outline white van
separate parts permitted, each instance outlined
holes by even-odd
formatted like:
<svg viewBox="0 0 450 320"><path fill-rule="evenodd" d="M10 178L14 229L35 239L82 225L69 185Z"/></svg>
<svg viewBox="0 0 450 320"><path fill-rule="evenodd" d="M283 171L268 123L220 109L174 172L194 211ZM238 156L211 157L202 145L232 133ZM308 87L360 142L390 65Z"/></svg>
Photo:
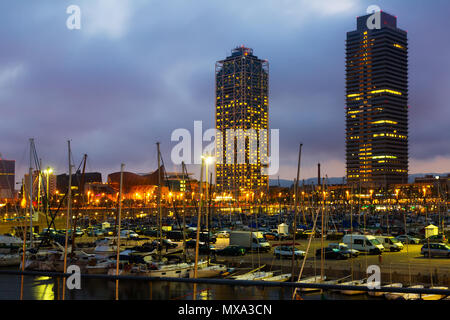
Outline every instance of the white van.
<svg viewBox="0 0 450 320"><path fill-rule="evenodd" d="M394 237L390 236L376 236L377 240L380 241L386 250L395 251L400 251L402 250L404 246L403 245L399 240Z"/></svg>
<svg viewBox="0 0 450 320"><path fill-rule="evenodd" d="M379 254L383 252L384 248L382 244L375 237L371 235L348 234L343 237L342 242L346 244L349 248L368 253L373 254Z"/></svg>

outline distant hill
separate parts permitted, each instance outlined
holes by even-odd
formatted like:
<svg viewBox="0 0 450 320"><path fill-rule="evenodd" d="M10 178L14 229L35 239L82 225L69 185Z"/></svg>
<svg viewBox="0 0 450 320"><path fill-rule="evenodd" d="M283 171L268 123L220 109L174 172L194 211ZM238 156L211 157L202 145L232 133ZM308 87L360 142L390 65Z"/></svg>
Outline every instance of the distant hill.
<svg viewBox="0 0 450 320"><path fill-rule="evenodd" d="M424 174L418 173L420 174L411 174L408 179L409 183L413 183L416 177L423 177L427 175L440 176L446 176L450 173L422 173ZM294 180L279 179L279 183L281 187L290 187L294 184ZM342 184L343 182L343 178L341 177L330 177L332 178L328 178L328 184ZM308 178L310 179L305 179L305 184L317 184L317 178ZM269 181L269 185L272 186L278 186L278 179L270 179ZM300 180L300 186L303 182L303 180Z"/></svg>

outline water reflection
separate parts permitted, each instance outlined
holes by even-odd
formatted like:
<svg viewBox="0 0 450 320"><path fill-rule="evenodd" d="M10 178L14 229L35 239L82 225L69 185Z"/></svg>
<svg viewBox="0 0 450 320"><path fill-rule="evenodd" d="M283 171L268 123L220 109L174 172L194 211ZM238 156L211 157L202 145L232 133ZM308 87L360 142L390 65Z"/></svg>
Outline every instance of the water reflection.
<svg viewBox="0 0 450 320"><path fill-rule="evenodd" d="M193 300L193 284L177 282L173 283L163 282L128 281L122 280L119 284L119 299L124 300ZM292 288L252 287L223 285L197 284L197 300L292 300ZM99 279L82 279L81 290L66 290L65 300L115 300L115 281ZM54 300L61 299L62 287L62 280L48 277L24 277L24 299L31 300ZM20 296L20 276L12 276L0 275L0 299L11 299L18 300ZM326 292L325 294L315 293L301 296L306 300L328 299L332 300L341 299L371 299L367 295L351 296L343 296L338 293Z"/></svg>
<svg viewBox="0 0 450 320"><path fill-rule="evenodd" d="M35 278L31 287L31 291L34 298L34 299L39 300L53 300L55 299L54 290L55 284L54 282L55 280L49 277L45 277L44 276L40 277Z"/></svg>

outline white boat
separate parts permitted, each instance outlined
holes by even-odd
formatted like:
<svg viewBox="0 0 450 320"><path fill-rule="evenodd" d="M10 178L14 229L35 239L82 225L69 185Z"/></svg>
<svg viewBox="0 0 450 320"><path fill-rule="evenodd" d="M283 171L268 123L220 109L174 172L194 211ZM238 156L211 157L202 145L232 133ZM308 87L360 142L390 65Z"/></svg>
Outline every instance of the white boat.
<svg viewBox="0 0 450 320"><path fill-rule="evenodd" d="M296 282L301 283L307 284L318 283L323 283L321 279L321 276L311 276L313 277L309 277L301 279L298 281ZM297 288L298 291L305 292L310 292L319 291L322 289L314 288ZM326 277L324 275L323 281L327 280L326 279Z"/></svg>
<svg viewBox="0 0 450 320"><path fill-rule="evenodd" d="M112 267L115 262L112 260L105 260L103 261L95 262L95 264L88 264L86 267L86 273L89 274L107 274L109 269Z"/></svg>
<svg viewBox="0 0 450 320"><path fill-rule="evenodd" d="M0 254L0 267L19 266L21 263L22 258L22 254Z"/></svg>
<svg viewBox="0 0 450 320"><path fill-rule="evenodd" d="M420 294L408 293L386 293L385 295L386 299L391 300L395 300L399 299L404 300L415 300L419 299ZM414 286L407 287L409 288L416 289L420 289L425 287L422 285L416 285Z"/></svg>
<svg viewBox="0 0 450 320"><path fill-rule="evenodd" d="M357 286L364 286L368 285L363 281L365 280L355 280L353 281L345 282L340 284L340 285ZM341 293L345 295L357 295L366 293L366 291L351 290L347 290L343 289L345 290L340 290Z"/></svg>
<svg viewBox="0 0 450 320"><path fill-rule="evenodd" d="M264 281L279 282L283 282L288 281L291 277L292 276L289 272L288 274L282 274L277 276L273 276L268 278L262 279Z"/></svg>
<svg viewBox="0 0 450 320"><path fill-rule="evenodd" d="M112 238L107 238L96 241L96 246L94 250L94 253L99 256L111 255L117 252L117 246Z"/></svg>
<svg viewBox="0 0 450 320"><path fill-rule="evenodd" d="M232 277L236 280L252 280L254 281L261 280L272 277L273 276L273 272L256 271L258 272L254 272L245 274L238 276Z"/></svg>
<svg viewBox="0 0 450 320"><path fill-rule="evenodd" d="M157 269L153 270L149 270L145 272L145 276L152 277L165 277L184 278L188 277L190 273L190 271L194 269L194 267L192 264L184 263L180 263L178 264L168 265L164 265L162 264L157 266Z"/></svg>
<svg viewBox="0 0 450 320"><path fill-rule="evenodd" d="M209 265L211 266L206 266L198 269L197 272L197 278L210 278L219 276L223 273L227 271L227 267L224 265ZM192 269L189 273L189 278L194 278L194 270Z"/></svg>
<svg viewBox="0 0 450 320"><path fill-rule="evenodd" d="M120 270L119 275L130 275L152 277L163 277L180 278L184 278L189 277L191 273L193 274L194 267L195 267L194 263L184 263L170 264L153 262L146 265L141 264L135 265L125 270ZM207 261L202 261L198 263L198 271L199 271L207 267ZM108 274L116 274L115 263L113 261L113 267L109 269Z"/></svg>
<svg viewBox="0 0 450 320"><path fill-rule="evenodd" d="M447 295L433 294L423 294L425 295L421 295L420 299L423 300L440 300L445 298L446 296ZM430 287L430 289L434 289L447 290L450 288L446 287Z"/></svg>
<svg viewBox="0 0 450 320"><path fill-rule="evenodd" d="M394 283L392 284L387 285L380 287L383 288L401 288L404 286L400 283ZM373 291L367 293L371 296L379 297L384 295L388 293L386 292L379 291L375 292L371 292Z"/></svg>
<svg viewBox="0 0 450 320"><path fill-rule="evenodd" d="M17 252L17 248L18 249L23 247L23 240L17 237L10 235L0 235L0 253L3 253L7 254L13 252Z"/></svg>

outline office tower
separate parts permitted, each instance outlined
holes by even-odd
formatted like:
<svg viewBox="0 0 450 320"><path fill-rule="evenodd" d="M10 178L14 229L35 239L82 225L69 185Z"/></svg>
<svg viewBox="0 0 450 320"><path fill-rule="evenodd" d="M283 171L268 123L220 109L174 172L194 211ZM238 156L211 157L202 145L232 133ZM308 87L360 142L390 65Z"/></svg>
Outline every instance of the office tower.
<svg viewBox="0 0 450 320"><path fill-rule="evenodd" d="M262 60L255 56L252 49L242 46L234 49L229 57L216 63L216 128L223 138L221 141L216 140L216 192L230 194L234 197L253 195L267 192L268 184L268 176L261 170L267 166L266 159L268 152L263 146L264 143L267 148L268 136L259 130L268 130L268 101L269 65L266 60ZM236 135L229 134L234 131ZM254 148L255 144L259 148ZM245 154L245 158L241 155Z"/></svg>
<svg viewBox="0 0 450 320"><path fill-rule="evenodd" d="M397 27L397 18L385 12L379 12L380 24L374 27L371 23L374 16L368 15L357 18L357 30L347 33L346 52L346 150L347 180L349 184L358 185L369 187L384 186L397 183L407 183L408 179L408 48L407 33Z"/></svg>
<svg viewBox="0 0 450 320"><path fill-rule="evenodd" d="M10 199L14 197L15 191L15 161L9 160L5 160L0 158L0 198Z"/></svg>

